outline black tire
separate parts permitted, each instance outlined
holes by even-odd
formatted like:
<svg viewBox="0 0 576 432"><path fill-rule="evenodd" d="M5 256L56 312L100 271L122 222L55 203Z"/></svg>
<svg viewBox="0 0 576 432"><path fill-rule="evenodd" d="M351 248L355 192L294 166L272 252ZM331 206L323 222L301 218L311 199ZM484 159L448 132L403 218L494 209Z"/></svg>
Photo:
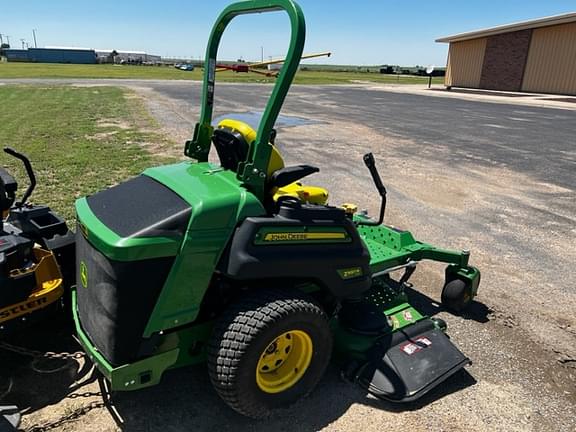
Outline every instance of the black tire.
<svg viewBox="0 0 576 432"><path fill-rule="evenodd" d="M268 417L275 409L287 407L311 392L322 377L330 360L332 348L332 335L326 314L310 297L296 290L262 290L252 291L230 308L216 324L208 350L208 368L211 381L218 394L231 408L244 415L254 418ZM306 333L312 341L312 353L310 362L300 379L287 389L276 393L264 392L257 382L257 364L265 351L279 336L291 331L301 331Z"/></svg>
<svg viewBox="0 0 576 432"><path fill-rule="evenodd" d="M448 310L459 313L468 307L472 302L473 298L471 284L468 282L461 279L454 279L445 285L442 291L441 299L442 303Z"/></svg>

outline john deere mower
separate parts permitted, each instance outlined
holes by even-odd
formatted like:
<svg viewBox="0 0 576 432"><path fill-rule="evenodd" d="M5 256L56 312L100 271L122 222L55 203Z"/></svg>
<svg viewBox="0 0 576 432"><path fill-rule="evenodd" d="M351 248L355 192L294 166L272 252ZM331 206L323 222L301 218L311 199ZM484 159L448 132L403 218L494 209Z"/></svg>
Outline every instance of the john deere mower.
<svg viewBox="0 0 576 432"><path fill-rule="evenodd" d="M77 335L84 349L108 381L111 391L142 389L159 383L166 370L206 361L214 389L229 406L248 417L262 417L303 397L315 388L331 359L342 368L343 375L379 398L400 402L415 400L470 362L446 337L444 322L424 316L410 304L404 288L420 260L447 262L442 299L444 306L458 312L470 304L478 289L480 272L468 264L470 253L440 249L414 239L410 233L383 224L387 195L370 153L363 157L382 201L377 221L357 211L354 205L328 206L326 190L304 185L301 179L319 170L309 165L286 166L274 144L274 125L296 71L304 44L306 26L300 7L291 0L253 0L231 4L220 15L212 31L206 52L201 117L184 152L193 160L147 169L139 176L77 201L77 286L71 297ZM281 10L288 14L292 31L288 55L256 131L234 119L212 125L215 85L216 56L221 36L229 22L238 15ZM219 155L220 165L207 162L212 144Z"/></svg>

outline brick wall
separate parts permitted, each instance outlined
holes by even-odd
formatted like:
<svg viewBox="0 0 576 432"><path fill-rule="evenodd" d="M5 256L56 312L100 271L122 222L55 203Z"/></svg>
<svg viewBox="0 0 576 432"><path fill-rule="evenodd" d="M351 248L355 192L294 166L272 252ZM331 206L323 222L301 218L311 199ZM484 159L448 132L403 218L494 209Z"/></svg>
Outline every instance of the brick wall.
<svg viewBox="0 0 576 432"><path fill-rule="evenodd" d="M489 37L487 41L480 81L480 88L487 89L514 91L520 91L522 87L522 81L530 44L532 29L501 34Z"/></svg>

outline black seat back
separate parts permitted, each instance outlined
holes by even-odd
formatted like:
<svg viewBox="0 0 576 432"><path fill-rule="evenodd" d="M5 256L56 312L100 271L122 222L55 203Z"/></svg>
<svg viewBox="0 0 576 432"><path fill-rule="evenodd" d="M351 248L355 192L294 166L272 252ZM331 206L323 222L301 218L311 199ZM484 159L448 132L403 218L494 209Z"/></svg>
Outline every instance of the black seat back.
<svg viewBox="0 0 576 432"><path fill-rule="evenodd" d="M17 190L17 182L4 168L0 168L0 213L10 209L14 202L15 198L15 194Z"/></svg>
<svg viewBox="0 0 576 432"><path fill-rule="evenodd" d="M249 146L244 137L240 132L224 127L214 130L212 140L217 151L222 167L236 172L239 163L245 161L249 150Z"/></svg>

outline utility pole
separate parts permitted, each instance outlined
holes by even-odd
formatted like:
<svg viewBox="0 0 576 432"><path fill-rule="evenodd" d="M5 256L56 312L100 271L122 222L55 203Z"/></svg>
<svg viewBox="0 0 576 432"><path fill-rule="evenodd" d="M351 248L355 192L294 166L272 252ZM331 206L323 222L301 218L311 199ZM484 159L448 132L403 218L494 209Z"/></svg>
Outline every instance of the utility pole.
<svg viewBox="0 0 576 432"><path fill-rule="evenodd" d="M36 49L37 47L36 31L36 29L33 29L32 32L33 32L34 46Z"/></svg>
<svg viewBox="0 0 576 432"><path fill-rule="evenodd" d="M22 38L20 39L22 46L23 51L25 48L25 39Z"/></svg>
<svg viewBox="0 0 576 432"><path fill-rule="evenodd" d="M264 50L262 45L261 48L261 62L264 62Z"/></svg>

